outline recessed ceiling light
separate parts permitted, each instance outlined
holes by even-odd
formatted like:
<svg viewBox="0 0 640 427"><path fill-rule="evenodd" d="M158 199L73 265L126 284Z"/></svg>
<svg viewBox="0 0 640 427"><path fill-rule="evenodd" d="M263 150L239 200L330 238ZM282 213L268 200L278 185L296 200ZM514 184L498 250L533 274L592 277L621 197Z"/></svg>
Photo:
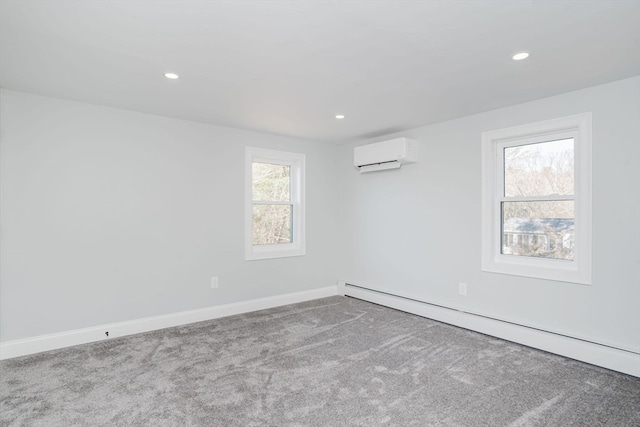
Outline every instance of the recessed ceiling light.
<svg viewBox="0 0 640 427"><path fill-rule="evenodd" d="M336 115L335 118L338 119L344 119L345 117L344 115L338 114L340 115Z"/></svg>
<svg viewBox="0 0 640 427"><path fill-rule="evenodd" d="M512 56L512 59L517 61L525 59L529 57L529 53L527 52L518 52Z"/></svg>
<svg viewBox="0 0 640 427"><path fill-rule="evenodd" d="M179 77L180 76L174 73L165 73L165 77L169 79L178 79Z"/></svg>

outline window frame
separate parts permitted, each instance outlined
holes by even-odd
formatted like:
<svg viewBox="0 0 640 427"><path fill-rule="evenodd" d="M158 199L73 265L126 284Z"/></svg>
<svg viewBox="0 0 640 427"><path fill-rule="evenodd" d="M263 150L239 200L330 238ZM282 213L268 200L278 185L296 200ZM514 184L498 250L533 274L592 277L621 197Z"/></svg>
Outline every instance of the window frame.
<svg viewBox="0 0 640 427"><path fill-rule="evenodd" d="M592 116L590 112L571 116L486 132L482 132L482 236L481 271L591 285L592 227L592 208L591 204L592 182L591 176ZM504 200L504 148L522 145L526 145L563 139L568 137L574 138L574 196L557 196L561 199L573 199L575 203L574 231L575 235L574 252L574 260L563 260L502 254L502 213L501 204ZM544 200L553 200L556 196L543 196Z"/></svg>
<svg viewBox="0 0 640 427"><path fill-rule="evenodd" d="M245 261L254 260L300 256L305 255L305 154L251 147L246 147L245 152ZM280 204L292 206L291 223L292 243L267 244L253 245L253 208L254 204ZM290 166L290 201L285 203L280 202L274 203L263 203L266 201L254 201L252 191L252 167L254 162L285 165Z"/></svg>

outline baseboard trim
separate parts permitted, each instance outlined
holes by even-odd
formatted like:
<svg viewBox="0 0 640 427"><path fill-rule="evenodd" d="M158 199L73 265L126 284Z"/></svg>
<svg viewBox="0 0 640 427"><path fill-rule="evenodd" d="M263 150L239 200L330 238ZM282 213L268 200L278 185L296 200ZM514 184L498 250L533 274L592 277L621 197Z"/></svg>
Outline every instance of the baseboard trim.
<svg viewBox="0 0 640 427"><path fill-rule="evenodd" d="M255 311L322 298L338 295L338 286L327 287L228 304L150 317L80 329L10 341L0 343L0 360L18 357L71 346L88 343L171 327ZM104 335L107 330L110 336Z"/></svg>
<svg viewBox="0 0 640 427"><path fill-rule="evenodd" d="M360 299L446 323L560 355L634 376L640 377L640 354L536 329L461 311L454 309L402 297L366 288L359 285L351 285L347 282L344 288L344 295Z"/></svg>

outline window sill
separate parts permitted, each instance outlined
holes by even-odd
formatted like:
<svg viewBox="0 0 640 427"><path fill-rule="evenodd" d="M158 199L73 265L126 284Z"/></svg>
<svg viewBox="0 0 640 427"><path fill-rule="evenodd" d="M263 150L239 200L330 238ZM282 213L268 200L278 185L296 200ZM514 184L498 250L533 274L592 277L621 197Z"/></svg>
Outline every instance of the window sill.
<svg viewBox="0 0 640 427"><path fill-rule="evenodd" d="M297 248L293 245L253 245L245 254L245 261L279 258L293 257L305 255L305 249Z"/></svg>
<svg viewBox="0 0 640 427"><path fill-rule="evenodd" d="M574 261L554 260L508 255L498 255L489 260L483 260L482 271L486 272L510 275L516 276L587 285L591 285L591 276L585 272L591 270L587 268L582 268Z"/></svg>

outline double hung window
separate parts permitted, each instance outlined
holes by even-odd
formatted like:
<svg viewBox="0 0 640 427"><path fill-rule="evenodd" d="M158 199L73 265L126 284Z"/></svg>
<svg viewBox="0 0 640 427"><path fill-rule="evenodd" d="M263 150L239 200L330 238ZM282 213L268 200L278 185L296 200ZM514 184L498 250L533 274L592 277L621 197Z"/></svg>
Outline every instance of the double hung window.
<svg viewBox="0 0 640 427"><path fill-rule="evenodd" d="M246 167L245 258L249 260L304 255L304 174L305 158L302 154L247 147L245 157Z"/></svg>
<svg viewBox="0 0 640 427"><path fill-rule="evenodd" d="M483 167L483 236L482 267L485 271L588 284L591 279L590 269L591 251L591 114L583 114L534 124L482 133Z"/></svg>

